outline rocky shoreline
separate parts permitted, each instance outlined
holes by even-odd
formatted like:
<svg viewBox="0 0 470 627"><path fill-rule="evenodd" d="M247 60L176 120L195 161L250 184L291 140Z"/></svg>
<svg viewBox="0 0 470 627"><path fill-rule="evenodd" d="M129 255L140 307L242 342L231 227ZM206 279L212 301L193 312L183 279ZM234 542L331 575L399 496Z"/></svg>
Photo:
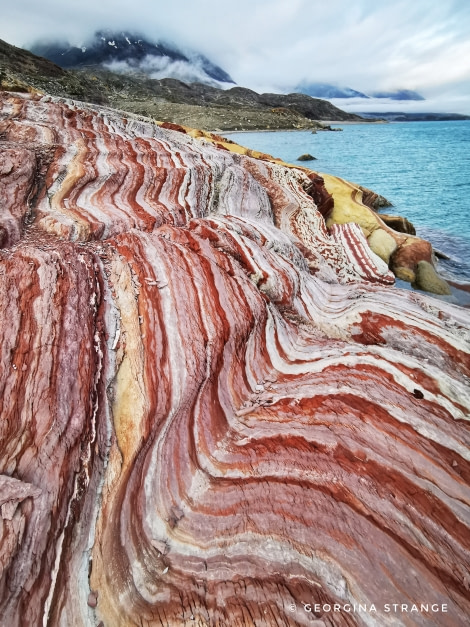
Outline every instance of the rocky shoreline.
<svg viewBox="0 0 470 627"><path fill-rule="evenodd" d="M430 243L416 236L416 232L412 223L402 216L379 213L377 212L392 205L387 199L371 190L332 175L315 172L298 164L287 164L270 156L247 150L220 136L219 141L228 150L253 155L259 158L268 159L286 166L303 169L310 176L314 174L325 187L332 200L320 210L329 228L337 225L354 223L359 225L371 249L390 269L398 279L411 284L413 288L440 296L450 296L452 292L448 282L436 272L435 254ZM461 304L467 303L466 297ZM310 160L299 158L298 161ZM300 157L310 157L309 154Z"/></svg>
<svg viewBox="0 0 470 627"><path fill-rule="evenodd" d="M259 94L247 89L236 87L226 91L200 84L187 85L172 79L153 80L117 74L103 70L92 74L84 70L68 72L43 59L38 59L25 51L18 51L20 59L0 72L0 87L8 91L38 94L38 88L47 89L50 93L61 96L85 94L99 103L108 103L125 114L133 114L186 128L212 128L217 133L236 131L275 131L284 130L339 131L331 126L332 112L338 113L342 123L374 123L341 111L329 103L298 94L284 96L277 94ZM340 215L340 202L336 198L334 212L328 219L328 226L354 221L360 225L373 251L391 267L397 277L410 282L420 289L437 293L449 293L449 289L433 270L432 247L421 244L421 253L410 253L418 250L417 241L411 239L411 231L407 232L410 237L404 238L378 218L370 231L370 216L363 216L363 224L359 215L364 213L364 209L346 210L346 217ZM2 63L12 48L0 41L0 59ZM417 263L425 261L430 267L416 279ZM19 67L31 68L19 76ZM379 200L375 196L373 209L377 209ZM228 145L231 141L221 138L221 144ZM373 206L365 199L365 205ZM401 253L406 248L407 254Z"/></svg>

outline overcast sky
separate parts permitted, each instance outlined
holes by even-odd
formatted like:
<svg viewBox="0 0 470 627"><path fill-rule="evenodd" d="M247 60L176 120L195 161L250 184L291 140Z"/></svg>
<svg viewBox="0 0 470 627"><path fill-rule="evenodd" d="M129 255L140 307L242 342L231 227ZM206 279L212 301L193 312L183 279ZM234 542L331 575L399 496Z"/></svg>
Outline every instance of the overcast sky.
<svg viewBox="0 0 470 627"><path fill-rule="evenodd" d="M290 89L302 81L328 82L351 87L359 91L388 90L400 88L416 90L429 99L428 103L416 103L416 110L448 110L470 114L470 0L79 0L14 0L1 8L0 38L18 46L25 46L42 37L64 38L75 43L85 43L87 37L99 28L125 29L140 32L154 39L161 39L202 52L228 72L238 84L260 91Z"/></svg>

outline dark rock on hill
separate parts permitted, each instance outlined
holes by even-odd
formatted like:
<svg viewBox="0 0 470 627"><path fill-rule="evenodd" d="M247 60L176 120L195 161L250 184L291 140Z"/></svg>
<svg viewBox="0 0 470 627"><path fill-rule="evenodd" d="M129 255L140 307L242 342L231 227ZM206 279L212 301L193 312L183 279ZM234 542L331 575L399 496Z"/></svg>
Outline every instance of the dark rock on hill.
<svg viewBox="0 0 470 627"><path fill-rule="evenodd" d="M287 95L277 94L262 94L260 97L260 103L272 107L284 107L294 109L309 119L316 120L361 121L362 119L359 115L348 113L336 107L327 101L313 98L304 94L296 93L292 93Z"/></svg>
<svg viewBox="0 0 470 627"><path fill-rule="evenodd" d="M102 71L96 74L104 85L109 102L114 107L184 125L214 130L302 129L323 128L322 121L337 120L362 121L359 116L345 112L327 102L301 95L300 106L296 106L295 95L285 96L274 94L258 94L252 90L239 87L224 90L197 83L188 84L172 79L151 80L120 75Z"/></svg>
<svg viewBox="0 0 470 627"><path fill-rule="evenodd" d="M49 60L39 57L24 49L18 48L0 40L0 88L5 90L21 92L32 91L38 91L57 96L63 96L91 102L98 104L108 104L99 81L86 75L78 75L65 70Z"/></svg>
<svg viewBox="0 0 470 627"><path fill-rule="evenodd" d="M303 116L309 120L317 121L328 120L353 120L361 121L361 116L345 112L326 101L312 98L306 95L293 93L288 95L267 93L259 94L252 90L240 87L236 87L226 90L216 88L198 83L194 83L189 85L173 79L162 79L152 82L152 90L154 95L165 99L171 102L175 102L196 105L234 107L257 110L276 109L279 115L292 111Z"/></svg>

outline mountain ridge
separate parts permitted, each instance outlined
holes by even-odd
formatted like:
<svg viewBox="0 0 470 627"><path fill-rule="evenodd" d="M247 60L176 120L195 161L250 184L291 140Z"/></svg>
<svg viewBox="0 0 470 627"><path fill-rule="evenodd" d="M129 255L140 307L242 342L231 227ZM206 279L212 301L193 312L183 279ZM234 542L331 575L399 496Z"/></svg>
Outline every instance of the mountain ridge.
<svg viewBox="0 0 470 627"><path fill-rule="evenodd" d="M399 101L425 101L424 97L416 91L404 89L390 90L378 90L367 93L356 90L346 86L340 86L328 83L318 82L302 82L296 88L297 91L315 97L331 99L347 98L380 99L387 99Z"/></svg>
<svg viewBox="0 0 470 627"><path fill-rule="evenodd" d="M466 120L470 119L470 116L462 114L452 113L428 112L380 112L360 112L359 115L364 118L376 119L376 118L380 117L389 122L396 122L431 121L451 121Z"/></svg>
<svg viewBox="0 0 470 627"><path fill-rule="evenodd" d="M64 41L47 41L37 42L29 48L32 53L50 60L65 69L92 68L102 67L112 69L113 65L121 71L146 73L151 78L162 78L156 74L165 71L168 76L178 78L182 75L191 76L209 84L236 84L228 73L205 56L197 52L186 54L173 45L166 44L158 40L152 41L140 34L127 31L120 32L102 29L95 32L93 36L80 45L74 45Z"/></svg>
<svg viewBox="0 0 470 627"><path fill-rule="evenodd" d="M59 40L46 40L38 41L28 48L32 53L45 58L65 69L108 69L119 73L144 74L151 78L173 78L187 82L201 82L213 86L227 86L236 83L226 71L198 52L183 52L177 45L157 39L152 39L136 32L101 29L82 43L72 43ZM421 101L426 99L415 91L406 89L386 90L375 90L368 93L351 88L330 83L314 81L303 81L293 88L296 93L301 93L314 98L327 99L374 98L401 101Z"/></svg>

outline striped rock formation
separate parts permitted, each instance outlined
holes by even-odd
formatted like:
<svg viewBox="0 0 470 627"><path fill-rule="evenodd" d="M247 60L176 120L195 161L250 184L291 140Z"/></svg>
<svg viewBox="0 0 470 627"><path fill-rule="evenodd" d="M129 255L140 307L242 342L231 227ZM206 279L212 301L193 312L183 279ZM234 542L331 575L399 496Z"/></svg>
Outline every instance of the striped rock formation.
<svg viewBox="0 0 470 627"><path fill-rule="evenodd" d="M330 174L324 174L324 184L334 198L334 207L325 217L329 226L355 223L359 225L368 242L370 247L391 269L397 278L413 283L416 279L417 266L420 261L425 261L433 265L433 250L430 242L415 236L413 226L403 217L378 214L373 210L375 202L385 202L382 196L382 201L377 200L374 193L367 189ZM400 221L399 228L394 230Z"/></svg>
<svg viewBox="0 0 470 627"><path fill-rule="evenodd" d="M359 226L336 226L329 233L313 199L312 180L305 172L224 148L216 136L191 137L188 133L114 112L63 101L1 93L0 170L2 248L0 252L0 615L5 625L134 626L464 625L470 613L469 425L470 324L469 311L386 285L394 280L384 263L371 252Z"/></svg>

